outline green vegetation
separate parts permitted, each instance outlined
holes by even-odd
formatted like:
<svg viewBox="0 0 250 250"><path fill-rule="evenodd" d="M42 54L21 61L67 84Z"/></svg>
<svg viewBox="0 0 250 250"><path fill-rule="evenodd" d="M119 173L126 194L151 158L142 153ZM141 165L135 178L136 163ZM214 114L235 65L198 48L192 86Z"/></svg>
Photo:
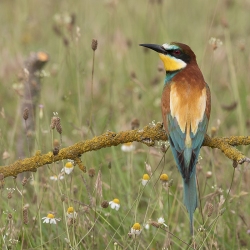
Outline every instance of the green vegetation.
<svg viewBox="0 0 250 250"><path fill-rule="evenodd" d="M174 41L186 43L193 49L212 94L212 110L208 134L214 133L219 136L249 135L249 72L250 66L249 53L250 6L249 1L170 1L152 0L148 1L116 0L98 1L88 0L62 1L1 0L0 5L0 81L1 85L0 104L1 166L10 164L18 158L18 135L26 136L20 105L22 98L19 89L22 84L22 63L31 51L46 51L51 59L44 68L40 99L39 103L43 105L41 117L37 106L36 142L34 151L29 152L28 141L24 140L25 157L33 155L37 149L44 153L53 150L54 139L60 140L60 134L50 130L50 122L54 111L60 116L62 129L62 148L79 141L91 138L108 130L119 131L131 129L131 122L137 117L141 127L154 121L161 121L160 98L165 75L160 61L156 54L138 46L139 43L162 43ZM134 143L135 150L126 153L118 146L84 154L81 158L87 169L86 175L76 167L70 175L65 174L64 179L56 181L49 178L60 174L67 161L42 167L35 173L27 173L15 179L11 178L1 179L0 226L0 244L3 249L199 249L250 249L249 165L238 166L234 171L231 161L218 151L203 146L197 172L201 205L194 215L195 237L191 246L188 215L182 202L182 182L169 149L164 155L161 144L153 148ZM50 214L60 219L56 225L43 223L42 218ZM104 205L116 198L120 200L120 207L118 211ZM208 42L212 36L224 42L217 48ZM152 175L146 186L141 185L142 176L147 173ZM72 206L78 217L69 218L66 211ZM138 222L143 232L136 236L131 235L131 228L138 229ZM93 38L98 40L98 47L94 54L90 45ZM167 183L160 180L161 173L166 173L170 179ZM249 147L242 147L244 153L250 157ZM160 225L157 221L162 216L166 222ZM92 82L93 58L95 53L94 69ZM149 223L149 230L143 227Z"/></svg>

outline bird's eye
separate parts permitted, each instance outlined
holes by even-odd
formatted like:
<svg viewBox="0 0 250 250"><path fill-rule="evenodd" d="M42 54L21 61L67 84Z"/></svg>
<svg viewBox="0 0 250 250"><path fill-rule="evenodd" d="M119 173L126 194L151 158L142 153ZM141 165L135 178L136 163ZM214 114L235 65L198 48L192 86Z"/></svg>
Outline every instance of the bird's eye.
<svg viewBox="0 0 250 250"><path fill-rule="evenodd" d="M177 56L181 55L181 50L177 49L173 51L173 55Z"/></svg>

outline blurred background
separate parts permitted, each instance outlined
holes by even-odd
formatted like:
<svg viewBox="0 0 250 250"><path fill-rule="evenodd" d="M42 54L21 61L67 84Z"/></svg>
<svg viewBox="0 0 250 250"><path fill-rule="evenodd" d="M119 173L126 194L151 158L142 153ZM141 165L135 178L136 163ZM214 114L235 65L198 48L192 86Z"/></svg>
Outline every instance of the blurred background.
<svg viewBox="0 0 250 250"><path fill-rule="evenodd" d="M60 134L50 131L50 122L54 113L60 117L62 129L62 147L67 147L81 140L86 140L110 130L117 132L131 129L131 122L136 120L136 126L141 128L150 123L161 121L160 101L165 75L162 64L157 54L139 46L140 42L161 44L175 41L188 44L196 54L198 63L211 90L212 100L212 108L208 134L214 136L248 135L250 123L249 115L250 101L249 91L250 71L250 53L249 49L250 35L250 0L236 1L232 0L210 1L175 1L153 0L148 1L116 0L97 1L35 0L0 0L0 85L0 107L1 165L11 164L20 157L18 140L23 139L24 158L33 155L36 149L44 153L52 150L56 140L60 141ZM127 153L122 151L120 146L87 153L82 156L82 160L87 169L93 168L102 175L102 196L96 194L96 177L85 177L90 190L86 193L86 188L81 179L82 172L75 167L72 177L59 185L51 183L50 177L59 173L65 162L43 167L37 173L26 175L33 180L25 189L28 197L22 197L22 205L15 199L6 199L9 192L6 188L16 188L21 185L22 178L14 182L12 178L7 178L2 193L1 212L17 209L12 218L17 218L22 212L23 204L29 204L31 226L15 225L17 240L23 232L20 248L26 249L50 242L54 236L60 239L55 230L49 235L38 223L38 215L45 216L50 210L61 216L65 209L57 206L61 201L61 194L65 193L76 201L88 203L88 192L94 196L96 210L100 208L102 200L120 199L122 211L118 218L111 215L109 223L105 220L95 222L91 209L88 220L76 229L76 237L85 249L103 249L116 241L119 247L129 249L135 244L138 249L159 249L164 247L185 248L176 238L155 228L142 234L140 240L127 240L127 232L136 219L142 224L161 216L166 220L171 232L187 242L189 238L188 219L185 209L182 204L182 183L170 151L164 156L159 145L151 149L144 145L134 143L135 151ZM209 236L204 236L204 249L238 249L249 246L250 215L249 202L249 166L239 166L234 172L231 161L219 151L203 147L201 151L201 155L197 174L201 183L200 192L202 207L208 202L212 203L216 211ZM29 138L25 129L22 111L24 76L24 63L31 52L43 51L49 55L49 60L40 73L41 87L36 107L35 145L33 150L29 150ZM146 187L142 196L138 189L143 174L147 172L145 162L151 166L153 173L151 187ZM164 172L173 180L173 186L166 191L159 182L159 174ZM80 235L87 233L91 224L90 220L99 227L97 231L93 230L90 235L95 234L94 240L85 239L83 244ZM217 218L223 197L227 200L224 204L227 209L222 219ZM197 231L202 224L201 213L197 208L195 227ZM98 43L97 51L93 51L91 47L92 39L96 39ZM2 213L2 221L0 227L6 227L6 214ZM249 147L238 147L249 157ZM39 240L31 235L36 229L40 234ZM87 220L83 211L78 220ZM66 245L58 241L55 246L61 247ZM227 193L232 183L232 191L228 197ZM74 203L74 207L80 211L81 206ZM44 193L44 184L50 192ZM19 193L15 191L16 198L21 197ZM58 234L64 234L66 226ZM69 198L67 206L72 205Z"/></svg>

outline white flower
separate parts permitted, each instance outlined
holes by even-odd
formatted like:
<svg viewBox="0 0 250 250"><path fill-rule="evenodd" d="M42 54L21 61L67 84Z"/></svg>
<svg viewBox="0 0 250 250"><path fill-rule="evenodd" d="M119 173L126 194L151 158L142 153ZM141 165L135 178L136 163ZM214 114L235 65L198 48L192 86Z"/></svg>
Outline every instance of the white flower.
<svg viewBox="0 0 250 250"><path fill-rule="evenodd" d="M65 167L60 171L63 172L64 172L69 175L73 170L74 168L73 161L68 161L65 165Z"/></svg>
<svg viewBox="0 0 250 250"><path fill-rule="evenodd" d="M109 202L110 207L113 209L117 210L118 211L120 207L120 203L119 199L115 198L114 200Z"/></svg>
<svg viewBox="0 0 250 250"><path fill-rule="evenodd" d="M67 210L67 213L66 214L68 218L74 218L74 220L77 216L77 213L75 212L73 207L69 207Z"/></svg>
<svg viewBox="0 0 250 250"><path fill-rule="evenodd" d="M43 222L43 223L52 224L56 224L57 222L55 221L60 221L60 219L55 218L53 214L50 213L46 216L48 217L44 217L42 218Z"/></svg>
<svg viewBox="0 0 250 250"><path fill-rule="evenodd" d="M58 176L56 175L50 176L50 180L58 181L57 180L59 179L60 180L64 179L64 175L60 174Z"/></svg>
<svg viewBox="0 0 250 250"><path fill-rule="evenodd" d="M145 186L149 180L150 178L148 174L144 174L142 180L142 185Z"/></svg>
<svg viewBox="0 0 250 250"><path fill-rule="evenodd" d="M147 224L144 224L144 228L147 230L148 230L150 226L149 226L148 222Z"/></svg>
<svg viewBox="0 0 250 250"><path fill-rule="evenodd" d="M140 235L141 231L142 231L141 227L139 223L135 223L131 229L130 233L133 235Z"/></svg>
<svg viewBox="0 0 250 250"><path fill-rule="evenodd" d="M165 219L162 217L161 216L158 220L158 223L165 226L165 227L169 227L165 224Z"/></svg>
<svg viewBox="0 0 250 250"><path fill-rule="evenodd" d="M121 146L121 150L124 152L130 152L134 150L135 148L135 146L131 143L133 142L127 142L129 143L125 143Z"/></svg>

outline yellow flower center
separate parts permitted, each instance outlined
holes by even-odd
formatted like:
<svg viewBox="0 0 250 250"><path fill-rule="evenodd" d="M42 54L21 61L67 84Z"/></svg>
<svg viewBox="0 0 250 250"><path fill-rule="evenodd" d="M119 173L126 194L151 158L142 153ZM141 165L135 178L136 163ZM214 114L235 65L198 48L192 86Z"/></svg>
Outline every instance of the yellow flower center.
<svg viewBox="0 0 250 250"><path fill-rule="evenodd" d="M142 228L141 227L139 223L135 223L132 228L135 230L139 230L138 231Z"/></svg>
<svg viewBox="0 0 250 250"><path fill-rule="evenodd" d="M149 180L150 178L148 174L144 174L142 179L145 180Z"/></svg>
<svg viewBox="0 0 250 250"><path fill-rule="evenodd" d="M168 180L168 175L166 174L161 174L160 179L162 181L163 181L167 182Z"/></svg>
<svg viewBox="0 0 250 250"><path fill-rule="evenodd" d="M66 168L73 168L73 166L72 162L67 162L65 165Z"/></svg>
<svg viewBox="0 0 250 250"><path fill-rule="evenodd" d="M67 210L67 213L73 213L74 212L74 208L73 207L69 207Z"/></svg>
<svg viewBox="0 0 250 250"><path fill-rule="evenodd" d="M52 219L54 219L54 215L50 213L47 215L47 218Z"/></svg>
<svg viewBox="0 0 250 250"><path fill-rule="evenodd" d="M119 204L120 204L119 198L118 200L116 197L113 201L114 203Z"/></svg>
<svg viewBox="0 0 250 250"><path fill-rule="evenodd" d="M122 144L126 146L129 147L132 145L132 142L129 142Z"/></svg>

